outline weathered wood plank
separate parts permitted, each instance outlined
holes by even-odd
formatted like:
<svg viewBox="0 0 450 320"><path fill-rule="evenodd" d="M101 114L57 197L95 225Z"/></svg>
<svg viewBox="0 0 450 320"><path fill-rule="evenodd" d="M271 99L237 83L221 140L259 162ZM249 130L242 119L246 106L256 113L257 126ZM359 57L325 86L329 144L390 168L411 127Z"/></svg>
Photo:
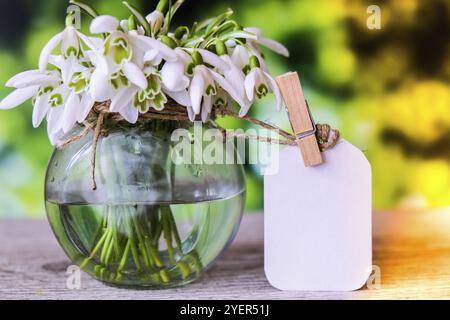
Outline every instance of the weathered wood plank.
<svg viewBox="0 0 450 320"><path fill-rule="evenodd" d="M348 293L320 292L281 292L271 287L265 278L263 268L263 222L262 215L249 215L245 217L239 234L236 240L227 252L213 268L199 281L184 288L160 291L145 291L123 290L108 287L83 274L81 290L66 290L66 277L65 270L69 263L53 236L47 222L38 220L16 220L0 221L0 299L212 299L391 299L450 299L450 210L424 212L393 212L375 213L374 218L374 264L380 266L382 274L382 288L378 290L363 290Z"/></svg>

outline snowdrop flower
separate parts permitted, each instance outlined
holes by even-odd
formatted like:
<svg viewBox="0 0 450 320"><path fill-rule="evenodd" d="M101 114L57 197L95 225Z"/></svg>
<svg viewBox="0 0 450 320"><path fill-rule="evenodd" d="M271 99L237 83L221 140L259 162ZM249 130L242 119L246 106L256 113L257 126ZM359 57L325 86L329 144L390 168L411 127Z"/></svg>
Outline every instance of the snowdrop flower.
<svg viewBox="0 0 450 320"><path fill-rule="evenodd" d="M48 105L47 124L48 132L50 135L54 135L64 131L63 126L63 120L66 102L70 109L72 109L74 103L74 95L71 94L71 89L62 84L49 92L48 96L45 96Z"/></svg>
<svg viewBox="0 0 450 320"><path fill-rule="evenodd" d="M34 70L23 72L10 79L6 84L7 86L17 88L0 103L0 109L11 109L32 98L34 104L32 119L33 126L38 127L46 116L48 121L48 131L51 136L60 132L65 133L69 132L77 121L83 122L92 108L94 101L88 94L84 94L88 86L90 70L73 61L71 57L65 59L61 56L49 56L48 61L59 69L58 71Z"/></svg>
<svg viewBox="0 0 450 320"><path fill-rule="evenodd" d="M126 88L121 89L119 93L112 98L111 102L110 111L120 113L124 118L124 119L133 124L137 122L139 113L147 113L152 108L159 111L163 110L168 100L162 89L162 82L158 71L153 68L147 68L145 73L148 84L147 88L141 90L139 87L132 85Z"/></svg>
<svg viewBox="0 0 450 320"><path fill-rule="evenodd" d="M188 114L191 120L194 120L196 115L201 114L202 120L206 122L211 112L214 101L213 97L217 94L220 87L226 90L229 94L239 104L243 106L247 104L245 100L245 94L241 93L222 76L219 72L226 73L230 71L232 67L228 62L217 55L205 49L198 49L184 48L185 51L191 53L193 62L189 66L193 66L191 83L188 91L191 104L187 106ZM208 68L203 64L206 63L215 69Z"/></svg>
<svg viewBox="0 0 450 320"><path fill-rule="evenodd" d="M167 0L160 0L156 8L153 12L146 16L146 20L149 22L153 34L157 34L161 29L163 26L165 21L165 17L164 12L166 12L169 6L169 1Z"/></svg>
<svg viewBox="0 0 450 320"><path fill-rule="evenodd" d="M163 83L166 89L170 91L175 92L181 91L187 88L189 84L189 78L185 75L185 71L188 65L191 60L191 57L185 51L180 48L177 48L174 50L177 55L178 59L175 61L165 63L161 70L161 74Z"/></svg>
<svg viewBox="0 0 450 320"><path fill-rule="evenodd" d="M186 51L192 54L196 51L197 56L200 56L202 62L206 63L217 69L221 71L226 71L230 70L230 65L226 62L222 60L219 56L210 51L203 49L199 49L185 48Z"/></svg>
<svg viewBox="0 0 450 320"><path fill-rule="evenodd" d="M147 88L148 84L146 76L141 68L147 51L157 52L163 58L171 61L176 60L176 56L172 49L155 39L138 34L132 30L127 33L117 30L119 26L119 22L115 17L109 16L99 16L92 21L90 29L92 33L109 33L103 47L103 55L105 56L108 66L108 70L106 73L99 69L95 70L92 76L91 91L92 96L98 101L105 101L111 98L115 90L117 90L123 85L128 87L128 81L143 90Z"/></svg>
<svg viewBox="0 0 450 320"><path fill-rule="evenodd" d="M61 44L61 48L62 54L64 58L75 57L80 57L83 53L83 44L85 44L88 48L94 52L97 52L96 48L93 42L86 36L77 30L72 26L67 26L65 30L51 38L47 44L46 44L41 52L39 60L39 70L43 71L46 69L51 55L54 50ZM106 68L106 63L98 54L98 67L103 69L105 72Z"/></svg>
<svg viewBox="0 0 450 320"><path fill-rule="evenodd" d="M252 39L247 39L246 46L250 49L251 53L259 59L262 71L269 73L269 69L263 56L262 52L258 46L261 45L266 47L277 53L286 57L289 57L289 52L285 46L278 42L264 37L262 35L262 31L257 28L245 28L244 30L251 33L256 35L256 40Z"/></svg>
<svg viewBox="0 0 450 320"><path fill-rule="evenodd" d="M157 10L153 11L153 12L146 16L146 20L149 22L153 33L157 33L162 27L164 23L165 18L163 13L161 11Z"/></svg>
<svg viewBox="0 0 450 320"><path fill-rule="evenodd" d="M192 60L191 56L184 50L180 48L173 49L176 54L178 59L175 61L165 63L161 70L161 76L163 89L166 94L175 101L179 104L188 107L192 106L190 98L187 90L189 86L190 82L189 78L186 74L187 69Z"/></svg>
<svg viewBox="0 0 450 320"><path fill-rule="evenodd" d="M85 120L95 101L86 92L88 85L85 75L82 74L86 72L84 67L80 66L74 69L73 73L66 80L61 77L59 81L40 88L34 100L34 109L36 116L32 118L35 126L39 125L43 118L47 115L48 131L51 140L53 136L68 133L73 127L77 121L81 123Z"/></svg>
<svg viewBox="0 0 450 320"><path fill-rule="evenodd" d="M215 107L221 109L226 108L231 109L233 104L233 100L229 94L223 89L222 88L218 88L217 94L214 96L213 105Z"/></svg>
<svg viewBox="0 0 450 320"><path fill-rule="evenodd" d="M81 89L84 85L83 75L81 73L74 75L74 81L83 84L78 87L69 86L70 91L66 102L64 106L64 111L61 120L61 128L64 133L68 133L73 127L77 123L83 123L86 119L95 103L95 100L85 88Z"/></svg>
<svg viewBox="0 0 450 320"><path fill-rule="evenodd" d="M55 83L61 83L61 76L55 71L30 70L18 74L7 81L6 86L15 88L17 88L1 101L0 105L0 109L11 109L16 107L33 98L35 100L33 114L32 118L34 127L38 127L47 113L50 106L46 102Z"/></svg>
<svg viewBox="0 0 450 320"><path fill-rule="evenodd" d="M132 60L133 49L122 32L113 32L106 40L104 46L104 54L108 64L108 68L107 73L97 67L92 76L92 81L90 91L93 97L98 101L104 101L110 99L113 90L118 88L121 84L128 85L128 80L142 89L147 87L147 81L143 72Z"/></svg>
<svg viewBox="0 0 450 320"><path fill-rule="evenodd" d="M278 86L276 82L271 75L261 69L258 58L255 56L250 57L250 66L251 70L246 77L245 82L245 88L248 99L253 102L257 98L261 98L267 95L268 93L273 92L276 98L276 107L278 111L281 110L282 101L282 97ZM241 116L245 115L248 111L247 107L240 110L240 114Z"/></svg>
<svg viewBox="0 0 450 320"><path fill-rule="evenodd" d="M232 62L235 66L241 70L243 70L248 66L250 58L250 55L247 49L241 45L237 45L233 50L232 54L230 58Z"/></svg>
<svg viewBox="0 0 450 320"><path fill-rule="evenodd" d="M162 89L163 86L161 76L156 67L160 64L162 60L158 55L158 51L148 51L144 57L144 67L143 71L145 75L147 83L147 88L140 88L133 84L126 85L125 82L123 88L118 89L116 95L113 96L111 100L110 111L120 113L129 123L136 123L139 113L144 113L148 112L150 108L160 111L163 109L168 100Z"/></svg>
<svg viewBox="0 0 450 320"><path fill-rule="evenodd" d="M241 66L241 63L234 63L232 59L228 54L228 49L222 41L217 41L216 46L216 50L220 57L229 67L229 68L223 71L224 78L227 80L240 96L242 97L245 105L241 107L250 108L251 102L247 99L245 91L245 75L243 71L244 67L245 66Z"/></svg>
<svg viewBox="0 0 450 320"><path fill-rule="evenodd" d="M213 98L218 92L218 86L222 87L239 105L244 106L246 105L244 99L223 76L207 67L203 64L203 55L196 51L193 51L192 55L195 66L193 70L193 77L189 89L189 93L191 100L192 106L187 108L189 116L192 121L195 119L195 115L202 113L202 120L205 121L212 110L213 102Z"/></svg>
<svg viewBox="0 0 450 320"><path fill-rule="evenodd" d="M251 40L251 39L247 41L247 44L253 48L255 48L257 43L258 44L264 46L270 49L276 53L283 56L288 57L290 56L288 49L285 46L278 42L274 40L270 39L264 37L262 32L261 29L253 27L243 29L246 31L256 35L256 40Z"/></svg>
<svg viewBox="0 0 450 320"><path fill-rule="evenodd" d="M148 81L148 85L145 90L141 90L135 95L134 102L134 106L138 108L140 113L144 113L148 112L150 108L152 108L159 111L163 110L165 105L168 101L166 95L162 91L162 86L161 77L159 73L156 69L150 69L150 68L146 70L146 76Z"/></svg>
<svg viewBox="0 0 450 320"><path fill-rule="evenodd" d="M103 15L95 18L90 25L90 31L94 34L109 34L109 37L105 41L105 47L107 46L114 45L116 49L119 49L117 54L123 54L125 57L133 55L134 50L142 55L146 52L153 49L158 51L162 58L167 61L174 61L178 58L172 49L157 39L143 35L141 29L136 30L127 28L123 31L118 30L120 23L118 19L112 16ZM118 56L117 60L121 60Z"/></svg>
<svg viewBox="0 0 450 320"><path fill-rule="evenodd" d="M67 133L72 129L76 122L82 123L87 117L93 106L95 101L88 91L92 72L92 65L89 59L85 58L76 59L73 57L69 57L68 59L64 59L60 56L51 56L49 61L61 71L62 90L67 93L67 100L64 104L64 112L63 112L60 120L63 133ZM87 56L90 56L91 52L87 52Z"/></svg>

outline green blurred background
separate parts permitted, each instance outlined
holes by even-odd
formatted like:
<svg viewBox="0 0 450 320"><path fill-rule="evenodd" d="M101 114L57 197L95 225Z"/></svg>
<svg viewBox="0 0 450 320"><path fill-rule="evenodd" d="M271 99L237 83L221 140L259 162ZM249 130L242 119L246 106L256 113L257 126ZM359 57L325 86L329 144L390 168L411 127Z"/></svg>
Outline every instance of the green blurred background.
<svg viewBox="0 0 450 320"><path fill-rule="evenodd" d="M373 166L374 188L374 207L379 208L406 207L433 207L450 205L450 0L347 1L343 0L214 0L188 0L177 16L177 22L188 23L218 13L230 6L235 10L238 22L246 26L260 26L268 36L285 43L292 53L290 60L266 53L273 75L296 69L300 72L307 96L317 121L330 123L341 130L345 138L363 150ZM43 185L46 166L52 150L47 139L45 125L36 130L31 127L31 104L13 110L0 112L0 217L44 216ZM39 52L50 37L62 29L67 2L63 0L1 0L0 23L0 98L4 97L10 90L2 87L8 78L22 70L36 68ZM257 210L263 207L263 183L255 168L248 167L248 210ZM288 127L286 114L275 112L272 97L266 99L253 108L252 116ZM85 0L97 8L100 13L113 14L124 18L129 15L118 0ZM373 3L381 7L382 30L369 30L366 25L367 7ZM156 0L130 1L149 13L154 8ZM226 118L222 123L228 127L242 127L248 124Z"/></svg>

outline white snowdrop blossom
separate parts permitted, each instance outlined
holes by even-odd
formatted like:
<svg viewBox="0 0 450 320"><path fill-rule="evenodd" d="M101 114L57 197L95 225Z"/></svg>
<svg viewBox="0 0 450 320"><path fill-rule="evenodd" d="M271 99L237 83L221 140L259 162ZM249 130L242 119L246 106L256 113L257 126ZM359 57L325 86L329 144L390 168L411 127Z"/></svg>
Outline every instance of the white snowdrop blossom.
<svg viewBox="0 0 450 320"><path fill-rule="evenodd" d="M191 111L192 104L187 90L190 84L190 78L186 73L192 60L191 56L183 49L177 48L174 50L177 56L177 60L172 62L166 62L161 70L161 74L164 92L172 99L177 103L187 108Z"/></svg>
<svg viewBox="0 0 450 320"><path fill-rule="evenodd" d="M269 72L260 47L264 46L283 56L289 56L289 52L282 44L264 37L258 28L241 28L231 17L233 12L229 10L220 16L210 19L191 28L183 26L171 30L171 20L183 1L178 1L170 5L168 0L161 0L151 14L145 15L126 2L122 2L130 10L131 16L121 19L107 15L97 15L95 10L77 1L81 9L93 17L89 30L91 35L85 35L73 26L73 11L67 15L65 29L50 39L41 51L37 70L25 71L11 78L5 85L15 89L0 101L0 109L12 109L31 99L33 106L32 125L37 128L46 117L50 143L55 144L69 134L76 125L90 119L89 115L96 104L109 101L109 112L120 114L123 119L131 123L136 123L140 115L149 112L165 112L166 105L175 103L185 107L189 119L207 121L215 108L230 108L239 107L241 116L247 114L254 102L270 93L274 93L277 108L281 108L282 98L275 81Z"/></svg>
<svg viewBox="0 0 450 320"><path fill-rule="evenodd" d="M46 115L49 110L50 106L48 102L50 93L53 89L54 85L61 82L60 74L56 72L34 70L26 71L19 74L10 79L5 86L17 88L0 102L0 109L10 109L19 105L32 98L35 102L33 112L32 121L34 127L38 127Z"/></svg>
<svg viewBox="0 0 450 320"><path fill-rule="evenodd" d="M153 12L146 16L147 21L149 22L153 32L158 32L161 28L163 25L165 19L165 15L160 11L158 10L153 11Z"/></svg>
<svg viewBox="0 0 450 320"><path fill-rule="evenodd" d="M249 50L244 47L240 45L237 45L233 50L231 57L231 60L233 64L237 67L242 70L246 69L245 68L249 63L250 56L249 51Z"/></svg>
<svg viewBox="0 0 450 320"><path fill-rule="evenodd" d="M276 82L270 74L261 69L257 58L258 57L254 56L250 58L250 64L252 68L248 74L245 79L245 89L247 97L250 101L254 101L256 97L257 98L265 97L269 93L274 93L276 100L276 108L279 112L281 110L282 102L282 96L279 88ZM249 110L241 109L240 115L245 115Z"/></svg>
<svg viewBox="0 0 450 320"><path fill-rule="evenodd" d="M212 110L214 98L218 93L218 87L222 88L241 106L245 106L246 104L244 97L238 93L231 84L230 82L217 72L207 67L203 64L198 64L193 71L193 77L189 89L189 93L191 100L191 107L188 107L188 111L189 117L193 120L195 115L201 114L202 120L207 122L207 119ZM204 53L201 57L205 57Z"/></svg>
<svg viewBox="0 0 450 320"><path fill-rule="evenodd" d="M257 39L253 40L251 39L246 43L249 45L253 48L257 48L258 44L266 47L278 54L287 57L291 56L290 55L288 49L282 44L274 40L266 38L263 36L263 32L258 28L253 27L249 27L244 29L246 31L255 35Z"/></svg>
<svg viewBox="0 0 450 320"><path fill-rule="evenodd" d="M251 106L252 102L247 97L245 90L245 76L244 69L249 57L245 57L240 61L234 62L232 57L228 54L228 50L223 43L223 54L220 56L223 61L229 65L229 69L222 71L225 78L231 85L236 91L239 96L242 97L241 110L246 110L248 111ZM232 97L225 91L221 89L221 97L216 98L216 104L221 105L222 99L226 105L231 106ZM236 50L233 52L238 53L238 51Z"/></svg>
<svg viewBox="0 0 450 320"><path fill-rule="evenodd" d="M100 70L94 71L91 89L92 96L98 101L102 101L111 100L116 93L122 89L128 87L130 83L138 87L142 90L146 89L148 85L147 77L143 69L146 62L161 62L163 58L169 61L175 61L177 57L173 50L161 42L149 37L144 36L133 30L125 32L116 29L121 25L116 18L111 16L99 16L92 21L90 29L91 33L110 33L103 44L102 53L108 65L107 72ZM152 61L145 61L149 54L152 55Z"/></svg>
<svg viewBox="0 0 450 320"><path fill-rule="evenodd" d="M67 26L64 31L54 36L44 47L41 52L39 60L39 70L44 71L48 64L51 55L54 50L60 45L61 55L65 58L74 57L78 58L83 55L83 45L85 45L91 50L96 52L96 48L93 42L86 36L77 30L72 26ZM101 60L99 56L99 63L98 68L105 70L106 66L105 61Z"/></svg>

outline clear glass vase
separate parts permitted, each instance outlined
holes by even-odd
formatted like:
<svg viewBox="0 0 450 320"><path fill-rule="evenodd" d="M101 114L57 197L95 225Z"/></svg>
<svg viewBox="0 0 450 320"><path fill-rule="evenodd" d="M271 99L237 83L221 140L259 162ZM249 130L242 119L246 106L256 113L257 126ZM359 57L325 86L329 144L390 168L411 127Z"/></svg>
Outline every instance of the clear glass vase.
<svg viewBox="0 0 450 320"><path fill-rule="evenodd" d="M165 288L184 285L198 279L216 260L234 237L241 220L245 203L245 179L242 164L175 164L172 160L176 142L171 142L171 135L174 129L182 127L192 133L194 128L190 122L177 122L151 121L133 126L125 124L105 124L105 132L99 139L96 154L95 176L97 190L93 192L90 172L91 168L92 133L83 138L55 151L49 163L46 180L46 204L48 219L60 244L70 259L93 277L109 285L136 288ZM81 133L82 128L77 128L72 134ZM222 141L223 146L224 153L230 151Z"/></svg>

